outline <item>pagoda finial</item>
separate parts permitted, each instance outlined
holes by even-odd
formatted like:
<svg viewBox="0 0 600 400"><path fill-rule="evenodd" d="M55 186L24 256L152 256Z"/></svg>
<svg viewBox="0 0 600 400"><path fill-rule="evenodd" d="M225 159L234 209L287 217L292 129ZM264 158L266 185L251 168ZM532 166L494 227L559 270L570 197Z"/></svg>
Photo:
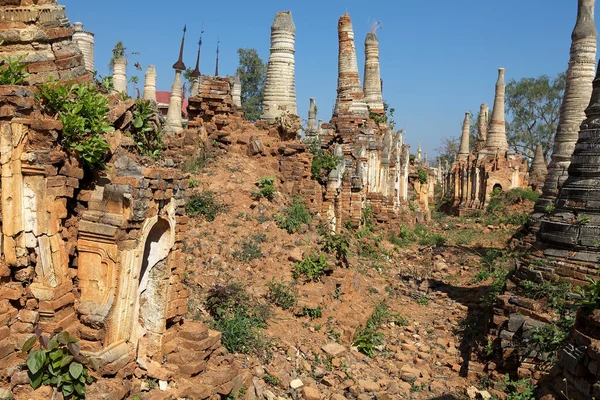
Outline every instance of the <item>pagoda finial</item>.
<svg viewBox="0 0 600 400"><path fill-rule="evenodd" d="M219 77L219 46L220 40L219 42L219 38L217 35L217 40L216 57L216 61L215 76Z"/></svg>
<svg viewBox="0 0 600 400"><path fill-rule="evenodd" d="M180 50L179 57L178 61L173 65L174 70L182 71L186 69L185 65L183 61L183 55L185 39L186 29L187 31L187 25L184 25L182 38Z"/></svg>
<svg viewBox="0 0 600 400"><path fill-rule="evenodd" d="M198 44L198 50L196 64L195 68L192 72L190 76L193 78L197 78L201 76L200 70L199 67L202 42L202 37L204 32L203 27L203 21L202 24L200 38Z"/></svg>

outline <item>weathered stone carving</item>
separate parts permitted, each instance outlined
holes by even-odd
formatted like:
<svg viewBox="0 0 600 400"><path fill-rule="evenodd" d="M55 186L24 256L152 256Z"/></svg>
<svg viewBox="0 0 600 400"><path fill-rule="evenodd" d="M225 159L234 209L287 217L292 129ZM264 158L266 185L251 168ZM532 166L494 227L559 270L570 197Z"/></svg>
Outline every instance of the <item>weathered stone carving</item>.
<svg viewBox="0 0 600 400"><path fill-rule="evenodd" d="M316 118L317 114L317 109L314 97L310 99L308 114L308 119L306 131L306 137L313 137L318 136L318 131Z"/></svg>
<svg viewBox="0 0 600 400"><path fill-rule="evenodd" d="M478 152L482 150L485 146L487 138L488 125L489 115L489 106L486 104L481 104L478 119L478 132L477 141L475 145L475 151Z"/></svg>
<svg viewBox="0 0 600 400"><path fill-rule="evenodd" d="M271 50L268 63L266 80L264 88L264 98L261 119L272 120L277 118L286 113L297 115L296 93L295 86L295 26L292 17L291 11L277 12L271 28Z"/></svg>

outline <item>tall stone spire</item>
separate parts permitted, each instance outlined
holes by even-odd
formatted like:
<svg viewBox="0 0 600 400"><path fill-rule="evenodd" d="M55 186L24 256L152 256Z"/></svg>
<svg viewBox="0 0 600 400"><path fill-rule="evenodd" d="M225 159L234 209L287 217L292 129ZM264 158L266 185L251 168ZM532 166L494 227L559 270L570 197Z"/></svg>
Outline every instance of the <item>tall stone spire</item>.
<svg viewBox="0 0 600 400"><path fill-rule="evenodd" d="M179 55L179 60L172 66L175 70L175 78L172 87L171 95L166 119L165 130L166 133L176 133L183 130L182 123L182 81L181 79L182 71L185 70L185 65L183 61L183 54L186 30L186 26L184 26L183 33Z"/></svg>
<svg viewBox="0 0 600 400"><path fill-rule="evenodd" d="M87 71L91 72L95 72L94 63L94 33L84 30L82 22L77 22L73 24L74 32L72 38L79 48L83 54L85 66Z"/></svg>
<svg viewBox="0 0 600 400"><path fill-rule="evenodd" d="M544 156L543 149L541 145L537 145L535 153L529 172L530 177L537 176L545 176L548 172L546 161Z"/></svg>
<svg viewBox="0 0 600 400"><path fill-rule="evenodd" d="M217 40L216 57L215 74L216 77L220 76L219 75L219 46L220 42L217 36Z"/></svg>
<svg viewBox="0 0 600 400"><path fill-rule="evenodd" d="M489 106L486 104L481 104L478 119L478 135L475 150L479 151L485 147L487 136L489 117Z"/></svg>
<svg viewBox="0 0 600 400"><path fill-rule="evenodd" d="M317 122L316 118L317 114L317 109L315 101L315 98L310 98L309 108L308 112L307 133L307 135L312 136L316 135L317 131Z"/></svg>
<svg viewBox="0 0 600 400"><path fill-rule="evenodd" d="M292 16L291 11L277 12L271 28L271 45L264 91L263 109L261 119L273 120L281 116L282 113L297 114L296 92L295 85L295 34L296 28Z"/></svg>
<svg viewBox="0 0 600 400"><path fill-rule="evenodd" d="M145 74L145 81L144 88L143 99L156 102L156 70L154 65L149 65Z"/></svg>
<svg viewBox="0 0 600 400"><path fill-rule="evenodd" d="M378 26L377 24L372 31L373 32L368 33L365 40L365 59L364 82L364 92L365 100L371 112L379 114L384 114L384 110L382 92L382 88L379 57L379 44L377 36L375 32Z"/></svg>
<svg viewBox="0 0 600 400"><path fill-rule="evenodd" d="M578 136L579 127L585 116L584 111L592 92L592 82L594 78L594 72L597 42L597 32L594 21L594 12L595 0L579 0L576 24L571 36L572 40L570 51L570 58L566 74L566 84L560 111L559 120L547 176L543 188L543 192L535 206L535 211L543 213L548 205L552 204L567 176L567 172Z"/></svg>
<svg viewBox="0 0 600 400"><path fill-rule="evenodd" d="M200 56L202 41L202 32L198 43L198 47L197 58L195 68L190 74L190 76L192 79L192 87L190 91L190 97L194 97L198 94L199 86L199 79L201 75L200 72L199 68L200 60Z"/></svg>
<svg viewBox="0 0 600 400"><path fill-rule="evenodd" d="M352 23L349 14L345 14L340 17L338 24L339 51L338 60L338 78L337 97L334 112L334 117L341 115L350 115L364 118L368 118L369 113L360 81Z"/></svg>
<svg viewBox="0 0 600 400"><path fill-rule="evenodd" d="M555 210L552 217L544 217L541 223L538 239L555 250L551 254L574 260L587 261L589 266L597 263L600 250L597 245L600 228L600 139L600 74L600 65L593 85L593 90L590 103L585 112L587 118L583 121L568 169L568 177L564 182L555 202Z"/></svg>
<svg viewBox="0 0 600 400"><path fill-rule="evenodd" d="M498 68L498 79L496 85L494 104L491 119L490 126L486 140L486 151L493 153L499 152L504 154L508 149L508 145L506 136L505 113L505 95L504 68Z"/></svg>
<svg viewBox="0 0 600 400"><path fill-rule="evenodd" d="M460 146L458 154L458 159L465 159L468 157L469 153L470 126L470 113L466 111L465 116L463 123L461 139Z"/></svg>

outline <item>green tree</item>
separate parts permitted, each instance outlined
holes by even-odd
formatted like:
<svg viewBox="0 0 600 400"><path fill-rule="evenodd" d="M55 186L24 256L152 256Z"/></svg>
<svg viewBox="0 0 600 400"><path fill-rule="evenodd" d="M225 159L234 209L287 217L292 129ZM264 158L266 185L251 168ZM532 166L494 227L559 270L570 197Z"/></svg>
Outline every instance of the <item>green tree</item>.
<svg viewBox="0 0 600 400"><path fill-rule="evenodd" d="M436 165L440 160L443 165L447 160L448 165L452 165L456 159L458 153L460 142L460 136L456 137L443 137L441 140L441 146L435 149L438 155L435 161Z"/></svg>
<svg viewBox="0 0 600 400"><path fill-rule="evenodd" d="M256 49L238 49L239 59L239 66L237 69L237 75L239 76L241 84L241 96L242 106L247 120L254 121L260 118L262 107L264 83L265 83L267 66L260 58Z"/></svg>
<svg viewBox="0 0 600 400"><path fill-rule="evenodd" d="M509 118L507 122L507 139L510 147L517 151L523 151L525 155L532 157L538 144L542 144L546 158L551 147L547 143L552 143L553 137L557 129L562 98L564 92L566 78L563 72L552 79L545 75L535 78L524 78L519 81L512 80L507 84L505 102Z"/></svg>

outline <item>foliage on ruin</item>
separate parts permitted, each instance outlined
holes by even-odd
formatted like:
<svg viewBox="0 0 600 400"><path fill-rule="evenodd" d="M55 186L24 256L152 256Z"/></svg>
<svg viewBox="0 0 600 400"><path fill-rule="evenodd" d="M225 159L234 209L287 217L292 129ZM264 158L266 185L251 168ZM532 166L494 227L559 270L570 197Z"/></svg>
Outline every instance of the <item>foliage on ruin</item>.
<svg viewBox="0 0 600 400"><path fill-rule="evenodd" d="M126 50L127 50L122 41L118 41L115 45L112 50L112 56L109 62L109 70L113 70L116 59L117 60L126 58Z"/></svg>
<svg viewBox="0 0 600 400"><path fill-rule="evenodd" d="M137 99L132 110L133 117L132 126L128 134L133 138L136 147L141 155L148 156L155 158L160 156L165 147L162 133L158 127L152 124L151 119L155 116L156 112L149 101Z"/></svg>
<svg viewBox="0 0 600 400"><path fill-rule="evenodd" d="M559 311L563 311L567 304L565 303L571 299L572 284L568 282L560 282L544 281L540 283L527 280L519 282L519 286L524 289L523 294L528 297L537 300L544 298L546 301L546 305L550 308Z"/></svg>
<svg viewBox="0 0 600 400"><path fill-rule="evenodd" d="M275 220L279 228L284 229L291 234L298 232L303 224L310 224L312 220L310 213L300 198L295 197L290 205L289 205L283 209L280 215L275 216Z"/></svg>
<svg viewBox="0 0 600 400"><path fill-rule="evenodd" d="M216 198L215 193L211 191L203 191L202 193L193 195L185 206L186 212L189 216L194 217L202 214L208 222L212 222L218 214L224 213L227 209L227 207L219 202Z"/></svg>
<svg viewBox="0 0 600 400"><path fill-rule="evenodd" d="M231 282L222 285L217 284L209 289L206 301L206 307L209 313L214 320L213 327L222 333L221 341L224 347L231 352L250 353L259 351L264 344L261 330L266 327L266 322L272 313L267 304L258 301L249 295L243 285L238 282Z"/></svg>
<svg viewBox="0 0 600 400"><path fill-rule="evenodd" d="M8 57L4 60L0 61L0 85L22 85L26 83L26 80L30 75L25 71L28 65L24 63L25 55L23 55L16 58Z"/></svg>
<svg viewBox="0 0 600 400"><path fill-rule="evenodd" d="M86 385L96 380L88 372L88 366L98 370L99 366L96 360L83 356L80 352L79 340L71 336L65 331L48 336L42 334L41 329L38 328L33 336L28 339L23 346L22 351L29 354L26 363L31 388L36 389L43 385L55 387L63 396L75 399L85 399ZM32 351L38 341L40 346Z"/></svg>
<svg viewBox="0 0 600 400"><path fill-rule="evenodd" d="M590 277L586 277L588 285L581 287L578 286L576 289L576 293L580 296L580 300L577 301L577 304L582 307L585 312L589 313L594 310L600 309L600 280L596 280Z"/></svg>
<svg viewBox="0 0 600 400"><path fill-rule="evenodd" d="M38 96L48 110L56 115L63 125L61 144L66 152L76 155L88 169L106 168L105 162L110 147L104 137L105 133L114 131L113 127L108 124L108 100L92 83L85 83L70 85L52 80L39 86L40 91Z"/></svg>
<svg viewBox="0 0 600 400"><path fill-rule="evenodd" d="M297 301L296 296L297 289L295 283L277 283L274 278L266 284L268 289L266 297L270 302L281 308L285 310L291 309L295 305Z"/></svg>
<svg viewBox="0 0 600 400"><path fill-rule="evenodd" d="M260 58L256 49L248 48L249 49L238 48L239 61L239 65L236 72L240 79L241 85L241 98L242 106L246 120L255 121L259 119L262 111L262 105L264 94L264 86L266 79L267 66Z"/></svg>
<svg viewBox="0 0 600 400"><path fill-rule="evenodd" d="M356 347L358 351L370 357L373 357L376 349L384 344L384 335L379 330L382 324L384 323L392 316L386 303L382 302L377 304L373 312L363 327L358 328L354 336L352 345Z"/></svg>
<svg viewBox="0 0 600 400"><path fill-rule="evenodd" d="M552 78L545 75L535 78L523 78L519 81L511 80L506 86L505 102L508 116L507 123L507 139L510 147L517 151L522 151L526 155L533 157L537 145L544 144L544 156L547 156L550 149L546 144L551 143L558 126L560 111L567 75L563 72Z"/></svg>
<svg viewBox="0 0 600 400"><path fill-rule="evenodd" d="M265 198L272 201L277 190L276 186L274 185L275 177L263 177L258 180L257 184L258 190L253 192L252 195L255 199Z"/></svg>
<svg viewBox="0 0 600 400"><path fill-rule="evenodd" d="M326 258L323 254L316 255L315 253L306 257L300 262L294 263L293 275L294 279L301 279L305 282L317 282L321 280L322 276L330 272L331 270Z"/></svg>
<svg viewBox="0 0 600 400"><path fill-rule="evenodd" d="M318 140L307 142L309 145L309 151L313 156L311 167L311 178L323 184L327 184L328 175L336 168L337 168L340 162L340 158L334 155L328 150L321 148L320 142Z"/></svg>
<svg viewBox="0 0 600 400"><path fill-rule="evenodd" d="M423 184L427 182L428 178L428 170L425 168L419 168L417 172L417 177L420 183Z"/></svg>
<svg viewBox="0 0 600 400"><path fill-rule="evenodd" d="M515 381L511 380L509 375L505 374L504 381L499 381L498 389L504 391L507 395L506 400L535 400L535 387L531 383L531 379L525 378Z"/></svg>
<svg viewBox="0 0 600 400"><path fill-rule="evenodd" d="M215 157L214 147L209 144L205 144L200 148L196 154L190 157L185 160L182 166L182 171L188 173L197 173L203 171L206 167L208 165L215 160L216 156Z"/></svg>

